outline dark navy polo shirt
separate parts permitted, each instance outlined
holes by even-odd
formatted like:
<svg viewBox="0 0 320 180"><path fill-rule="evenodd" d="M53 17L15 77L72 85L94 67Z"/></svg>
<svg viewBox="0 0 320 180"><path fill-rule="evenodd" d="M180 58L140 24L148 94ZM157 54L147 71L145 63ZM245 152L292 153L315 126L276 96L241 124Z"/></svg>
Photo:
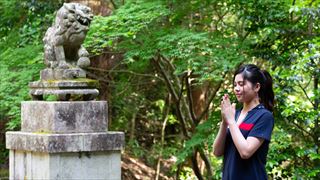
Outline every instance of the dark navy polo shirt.
<svg viewBox="0 0 320 180"><path fill-rule="evenodd" d="M240 130L246 140L248 136L251 136L264 139L263 143L252 156L248 159L242 159L233 142L229 129L227 131L224 153L223 168L223 173L222 180L264 180L268 179L265 167L268 150L272 132L274 124L274 119L272 113L266 109L260 104L248 112L247 116L239 126ZM236 111L236 119L240 116L241 109Z"/></svg>

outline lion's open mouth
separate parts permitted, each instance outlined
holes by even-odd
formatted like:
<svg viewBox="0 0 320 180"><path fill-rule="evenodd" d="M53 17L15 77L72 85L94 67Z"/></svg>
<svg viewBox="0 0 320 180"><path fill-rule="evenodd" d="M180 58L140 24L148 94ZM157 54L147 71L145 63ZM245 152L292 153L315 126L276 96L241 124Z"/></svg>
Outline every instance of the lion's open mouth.
<svg viewBox="0 0 320 180"><path fill-rule="evenodd" d="M84 17L78 16L77 15L77 20L81 25L85 26L89 26L90 24L90 20Z"/></svg>

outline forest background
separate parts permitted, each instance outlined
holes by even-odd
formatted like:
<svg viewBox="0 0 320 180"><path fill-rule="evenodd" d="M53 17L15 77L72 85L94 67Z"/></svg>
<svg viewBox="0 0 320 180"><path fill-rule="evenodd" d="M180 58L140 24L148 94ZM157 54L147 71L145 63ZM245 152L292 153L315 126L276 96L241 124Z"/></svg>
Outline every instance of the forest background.
<svg viewBox="0 0 320 180"><path fill-rule="evenodd" d="M320 93L319 87L320 69L320 2L314 0L161 0L90 0L85 1L71 1L85 3L92 7L96 15L92 23L84 45L91 53L91 65L88 70L90 78L100 80L100 93L99 100L107 100L109 104L109 127L113 130L125 131L126 137L126 146L123 158L135 159L144 165L139 167L152 179L186 179L194 177L201 179L221 179L221 170L222 158L213 157L212 144L219 128L220 116L219 104L222 94L228 93L235 99L232 93L232 80L234 70L243 63L254 63L271 72L274 79L274 89L276 96L275 123L266 166L270 179L320 179L320 132L319 113ZM65 1L59 0L0 0L0 131L0 161L1 167L0 178L6 176L8 164L8 152L5 148L5 130L20 130L20 101L30 100L28 93L28 82L39 80L39 71L44 68L42 39L46 30L53 22L55 13ZM123 172L127 178L139 179L133 168L123 167ZM154 173L147 172L146 167Z"/></svg>

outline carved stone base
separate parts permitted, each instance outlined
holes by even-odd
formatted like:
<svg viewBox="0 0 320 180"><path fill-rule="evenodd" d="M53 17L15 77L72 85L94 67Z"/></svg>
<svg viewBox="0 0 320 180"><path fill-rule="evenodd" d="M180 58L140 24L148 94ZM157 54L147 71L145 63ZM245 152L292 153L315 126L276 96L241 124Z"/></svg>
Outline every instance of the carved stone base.
<svg viewBox="0 0 320 180"><path fill-rule="evenodd" d="M121 180L121 151L124 146L124 133L120 132L83 133L57 134L52 134L20 132L6 132L6 145L9 150L10 148L10 163L9 167L10 175L10 179L80 179L96 179L117 180Z"/></svg>
<svg viewBox="0 0 320 180"><path fill-rule="evenodd" d="M40 81L30 82L29 85L30 90L29 93L32 97L33 100L43 100L43 96L46 95L55 95L57 96L57 100L66 101L70 99L72 95L80 95L82 99L80 100L92 100L96 98L98 96L99 92L96 88L98 87L98 81L90 79L82 78L77 78L79 79L65 80L53 80L43 81L45 80Z"/></svg>
<svg viewBox="0 0 320 180"><path fill-rule="evenodd" d="M11 161L9 169L10 173L10 180L21 180L25 179L46 180L116 180L121 180L121 151L78 152L69 152L55 153L39 152L16 150L10 150L9 156Z"/></svg>
<svg viewBox="0 0 320 180"><path fill-rule="evenodd" d="M33 132L24 132L18 131L14 132L10 131L6 133L6 148L9 149L37 152L55 153L70 152L88 152L107 151L111 151L115 150L119 151L124 148L124 132L117 132L113 131L92 133L68 133L52 134L49 132L45 133Z"/></svg>

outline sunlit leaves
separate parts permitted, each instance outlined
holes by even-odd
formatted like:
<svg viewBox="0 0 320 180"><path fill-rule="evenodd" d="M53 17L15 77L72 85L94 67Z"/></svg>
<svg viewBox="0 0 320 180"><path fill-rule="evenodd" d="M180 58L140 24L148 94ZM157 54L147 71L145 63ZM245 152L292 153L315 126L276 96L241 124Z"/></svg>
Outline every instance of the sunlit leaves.
<svg viewBox="0 0 320 180"><path fill-rule="evenodd" d="M108 17L104 17L96 16L92 24L86 40L86 45L91 48L93 53L98 53L102 51L106 47L111 47L116 48L116 44L120 41L129 39L134 40L137 36L138 32L139 33L145 32L150 33L148 29L150 25L156 21L161 21L161 18L163 18L168 14L168 10L165 8L164 4L160 1L151 1L147 2L141 1L130 1L116 11L113 15Z"/></svg>

